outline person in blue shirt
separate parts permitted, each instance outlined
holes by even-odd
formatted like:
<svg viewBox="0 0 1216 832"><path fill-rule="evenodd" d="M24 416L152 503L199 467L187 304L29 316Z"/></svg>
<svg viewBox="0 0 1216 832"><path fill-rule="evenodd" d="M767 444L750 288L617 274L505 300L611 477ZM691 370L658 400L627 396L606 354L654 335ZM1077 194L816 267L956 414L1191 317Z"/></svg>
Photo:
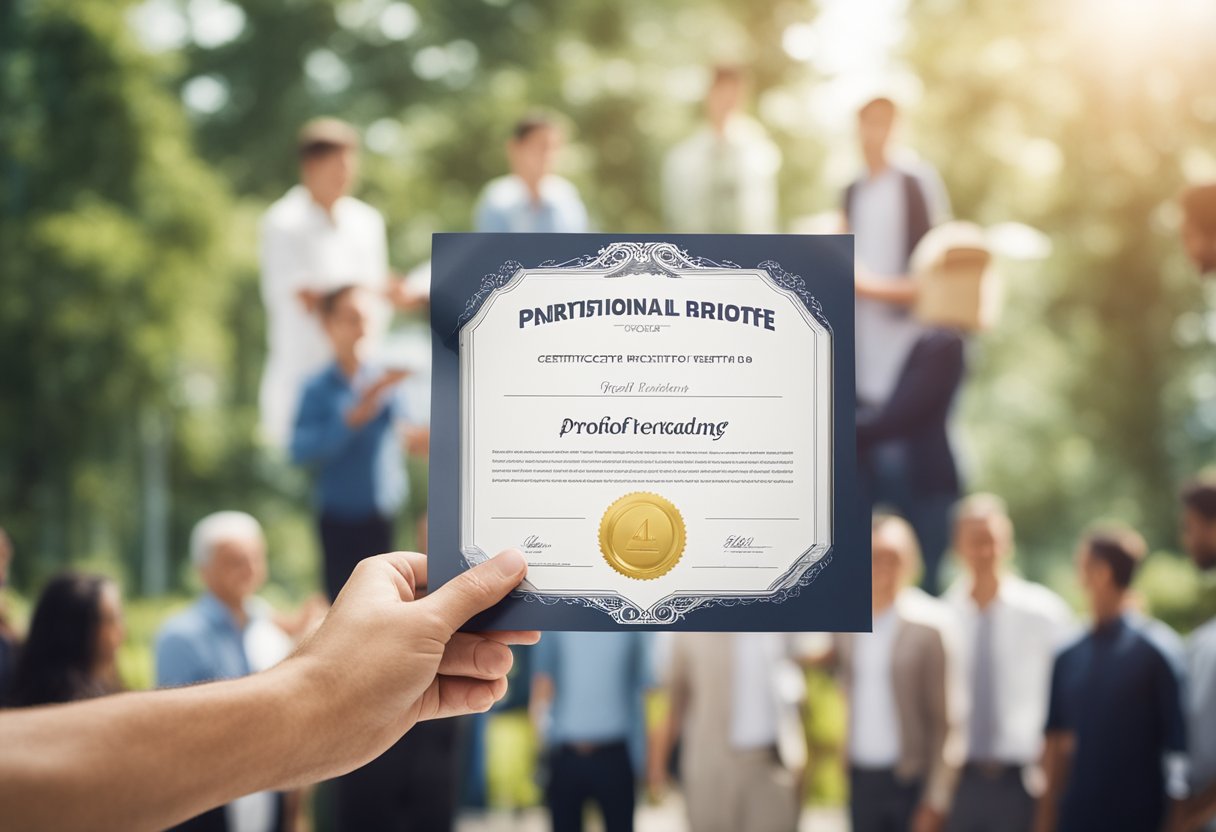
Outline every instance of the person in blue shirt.
<svg viewBox="0 0 1216 832"><path fill-rule="evenodd" d="M643 770L645 732L644 693L653 686L651 634L636 632L551 632L534 649L532 659L533 684L531 708L548 751L549 779L546 791L554 832L582 832L584 804L589 800L596 802L602 815L606 832L632 832L637 774Z"/></svg>
<svg viewBox="0 0 1216 832"><path fill-rule="evenodd" d="M1129 610L1128 594L1135 572L1148 551L1142 537L1129 529L1113 528L1089 533L1080 544L1078 560L1082 583L1094 617L1093 629L1057 656L1052 674L1044 756L1045 791L1039 803L1035 832L1155 832L1163 828L1175 799L1186 795L1186 736L1181 683L1182 643L1168 627Z"/></svg>
<svg viewBox="0 0 1216 832"><path fill-rule="evenodd" d="M360 559L394 549L394 518L404 502L408 490L402 450L395 427L404 419L404 408L395 386L408 374L403 370L385 370L364 362L360 357L372 314L368 292L355 286L344 286L324 296L318 305L322 323L335 352L335 361L308 381L302 395L289 448L294 462L314 469L320 535L324 556L326 589L332 602Z"/></svg>
<svg viewBox="0 0 1216 832"><path fill-rule="evenodd" d="M474 228L480 232L545 232L578 233L588 231L587 212L576 188L571 182L552 172L564 141L564 132L555 118L543 113L524 116L515 126L506 147L511 173L488 182L479 197L475 210Z"/></svg>
<svg viewBox="0 0 1216 832"><path fill-rule="evenodd" d="M243 677L275 665L290 653L291 638L272 621L272 608L255 596L267 578L265 542L260 523L247 513L226 510L206 516L195 525L190 538L190 558L206 589L194 604L164 622L155 641L157 687L176 687L217 680ZM193 832L268 832L291 827L297 804L295 795L287 802L274 793L260 791L199 816L176 828Z"/></svg>
<svg viewBox="0 0 1216 832"><path fill-rule="evenodd" d="M371 298L365 289L349 285L328 293L319 302L320 321L333 347L335 361L306 383L289 448L294 462L314 468L326 587L333 600L362 559L394 550L394 519L407 496L407 482L399 431L406 414L397 384L408 375L405 370L381 368L364 360L361 355L372 315ZM442 831L453 827L457 792L457 727L451 719L425 722L375 760L339 779L336 784L336 828L341 832L388 832L405 828Z"/></svg>

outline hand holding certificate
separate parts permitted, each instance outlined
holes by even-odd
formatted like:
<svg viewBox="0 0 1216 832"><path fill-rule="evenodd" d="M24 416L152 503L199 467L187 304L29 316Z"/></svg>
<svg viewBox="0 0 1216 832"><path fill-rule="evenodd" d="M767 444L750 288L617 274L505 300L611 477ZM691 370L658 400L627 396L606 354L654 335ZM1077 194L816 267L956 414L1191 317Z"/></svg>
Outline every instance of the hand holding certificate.
<svg viewBox="0 0 1216 832"><path fill-rule="evenodd" d="M434 247L432 436L430 520L433 572L442 582L505 546L521 548L529 562L528 581L482 622L495 627L555 629L655 628L733 630L865 629L869 622L869 563L854 489L851 241L850 237L525 235L436 235Z"/></svg>

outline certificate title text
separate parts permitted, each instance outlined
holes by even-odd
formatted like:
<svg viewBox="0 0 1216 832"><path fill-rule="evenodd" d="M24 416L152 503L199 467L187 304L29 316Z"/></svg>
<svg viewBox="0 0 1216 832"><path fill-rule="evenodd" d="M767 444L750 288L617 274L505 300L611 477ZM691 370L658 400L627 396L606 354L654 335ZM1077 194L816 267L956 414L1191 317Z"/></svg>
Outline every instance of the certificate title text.
<svg viewBox="0 0 1216 832"><path fill-rule="evenodd" d="M600 317L652 316L659 317L681 317L743 324L775 332L775 311L767 308L689 299L681 306L675 299L643 298L613 298L571 301L538 307L523 308L519 310L519 327L536 326L564 321Z"/></svg>
<svg viewBox="0 0 1216 832"><path fill-rule="evenodd" d="M653 436L708 436L717 441L724 437L729 421L709 421L693 418L681 421L644 421L628 415L618 419L603 415L598 421L581 421L568 418L563 419L558 433L559 439L569 434L579 436L618 435L628 434Z"/></svg>

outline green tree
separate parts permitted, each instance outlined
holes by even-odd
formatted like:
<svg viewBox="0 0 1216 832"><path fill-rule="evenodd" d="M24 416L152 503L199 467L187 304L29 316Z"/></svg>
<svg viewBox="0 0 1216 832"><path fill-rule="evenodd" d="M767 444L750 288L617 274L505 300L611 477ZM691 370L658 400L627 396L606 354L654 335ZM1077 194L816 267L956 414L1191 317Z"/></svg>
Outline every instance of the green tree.
<svg viewBox="0 0 1216 832"><path fill-rule="evenodd" d="M124 3L43 2L2 6L0 161L5 187L0 226L0 248L5 254L0 286L0 470L2 518L23 551L15 566L26 580L71 562L93 559L135 575L141 541L156 559L165 555L158 506L141 498L150 484L167 477L176 427L190 402L195 375L219 376L230 357L222 317L228 290L226 253L221 236L229 204L225 189L194 154L178 101L161 86L162 68L144 53L127 28ZM157 584L166 576L154 568L142 575Z"/></svg>
<svg viewBox="0 0 1216 832"><path fill-rule="evenodd" d="M1051 2L1003 3L998 0L939 0L912 6L909 59L926 89L915 119L925 151L941 165L960 216L986 223L1018 219L1048 232L1054 248L1050 257L1032 265L1008 266L1009 301L1003 325L978 340L965 410L974 486L994 489L1011 499L1025 551L1039 573L1095 518L1119 518L1141 528L1155 547L1175 545L1176 484L1212 457L1212 424L1197 418L1204 403L1194 384L1197 370L1214 358L1207 338L1188 336L1186 323L1202 308L1198 283L1179 253L1173 200L1186 178L1187 166L1211 139L1213 108L1199 106L1216 65L1209 26L1187 26L1182 4L1120 4L1107 11L1091 3L1088 16Z"/></svg>

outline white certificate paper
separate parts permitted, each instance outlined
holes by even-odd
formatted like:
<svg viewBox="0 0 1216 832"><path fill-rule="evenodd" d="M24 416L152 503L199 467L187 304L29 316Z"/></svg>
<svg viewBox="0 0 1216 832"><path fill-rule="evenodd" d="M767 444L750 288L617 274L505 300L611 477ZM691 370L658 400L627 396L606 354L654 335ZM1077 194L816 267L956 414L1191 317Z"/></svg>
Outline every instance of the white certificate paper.
<svg viewBox="0 0 1216 832"><path fill-rule="evenodd" d="M530 569L518 596L534 604L595 610L619 627L687 625L704 610L716 609L714 630L723 610L742 605L787 603L812 579L835 543L836 401L838 386L833 329L805 281L773 262L752 269L695 256L673 243L617 241L589 256L528 267L513 262L464 311L458 332L459 404L457 418L459 482L458 547L466 567L511 546L524 552Z"/></svg>

